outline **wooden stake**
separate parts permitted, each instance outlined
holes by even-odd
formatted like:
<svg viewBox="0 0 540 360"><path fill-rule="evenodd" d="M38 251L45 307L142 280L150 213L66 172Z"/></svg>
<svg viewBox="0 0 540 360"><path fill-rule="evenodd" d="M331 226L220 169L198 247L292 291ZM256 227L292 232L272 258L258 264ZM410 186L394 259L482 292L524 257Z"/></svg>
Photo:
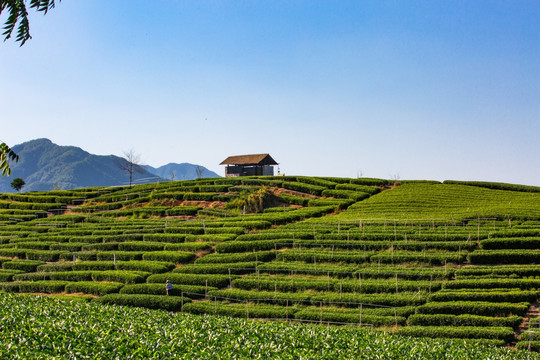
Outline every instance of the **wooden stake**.
<svg viewBox="0 0 540 360"><path fill-rule="evenodd" d="M329 292L330 290L330 272L328 272L327 275L327 288Z"/></svg>

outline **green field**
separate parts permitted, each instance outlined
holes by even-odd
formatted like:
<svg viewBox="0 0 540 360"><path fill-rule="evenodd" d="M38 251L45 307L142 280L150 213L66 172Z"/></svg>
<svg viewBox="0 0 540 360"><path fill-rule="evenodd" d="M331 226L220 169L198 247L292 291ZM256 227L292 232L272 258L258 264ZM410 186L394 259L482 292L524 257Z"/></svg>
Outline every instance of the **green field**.
<svg viewBox="0 0 540 360"><path fill-rule="evenodd" d="M0 294L0 310L2 322L0 357L12 359L116 359L194 359L230 359L234 358L257 359L279 358L286 359L414 359L535 359L540 358L521 351L484 346L473 341L412 339L364 329L251 321L215 316L199 316L135 308L100 305L83 301L68 301L35 296Z"/></svg>
<svg viewBox="0 0 540 360"><path fill-rule="evenodd" d="M0 347L10 354L62 357L112 357L133 353L135 358L155 357L169 358L168 347L179 357L266 358L273 350L278 358L378 358L366 348L390 358L441 358L444 347L454 347L453 358L519 358L525 355L511 348L538 350L540 346L536 306L540 293L540 188L499 183L390 181L381 179L285 177L203 179L111 188L98 188L18 194L0 194L0 291L8 307L50 307L46 314L35 315L44 323L57 321L57 316L82 316L97 332L81 337L76 330L61 335L44 325L45 330L24 354L24 331L32 331L13 311L3 315L12 321ZM128 336L120 337L110 346L92 350L84 346L102 338L100 317L126 322L132 311L143 311L140 316L172 319L166 326L209 330L217 343L174 343L171 339L203 336L170 329L169 340L139 322L132 326L143 339L130 344ZM61 302L40 297L14 296L9 293L49 294L75 298L79 302ZM173 282L171 296L165 296L165 280ZM218 332L224 321L232 325L230 331ZM150 344L158 338L162 339L154 348ZM247 346L231 337L240 337Z"/></svg>

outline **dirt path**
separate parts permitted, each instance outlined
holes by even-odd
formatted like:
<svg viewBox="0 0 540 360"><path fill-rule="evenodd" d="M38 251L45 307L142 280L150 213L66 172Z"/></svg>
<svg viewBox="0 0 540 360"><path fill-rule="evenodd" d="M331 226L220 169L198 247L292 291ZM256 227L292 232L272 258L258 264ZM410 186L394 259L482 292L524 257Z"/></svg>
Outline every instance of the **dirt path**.
<svg viewBox="0 0 540 360"><path fill-rule="evenodd" d="M521 335L522 334L530 328L529 323L531 319L538 318L540 315L540 302L536 302L531 304L527 312L523 317L523 321L518 328L516 332L516 338L515 342L517 343L518 340ZM513 346L516 343L512 343Z"/></svg>

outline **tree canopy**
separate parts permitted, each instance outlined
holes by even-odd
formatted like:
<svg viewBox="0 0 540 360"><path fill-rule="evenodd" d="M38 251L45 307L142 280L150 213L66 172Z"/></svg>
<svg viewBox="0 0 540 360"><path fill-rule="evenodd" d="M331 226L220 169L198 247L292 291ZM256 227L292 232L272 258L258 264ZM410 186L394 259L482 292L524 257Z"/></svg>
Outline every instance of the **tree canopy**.
<svg viewBox="0 0 540 360"><path fill-rule="evenodd" d="M31 39L28 16L27 3L29 3L29 8L45 14L51 9L55 7L55 0L0 0L0 15L5 11L9 14L3 28L4 32L1 34L5 36L4 40L10 39L16 27L17 27L16 37L16 41L21 43L20 46L24 45L27 40Z"/></svg>
<svg viewBox="0 0 540 360"><path fill-rule="evenodd" d="M26 183L25 182L22 178L15 178L11 183L11 187L17 191L19 192Z"/></svg>

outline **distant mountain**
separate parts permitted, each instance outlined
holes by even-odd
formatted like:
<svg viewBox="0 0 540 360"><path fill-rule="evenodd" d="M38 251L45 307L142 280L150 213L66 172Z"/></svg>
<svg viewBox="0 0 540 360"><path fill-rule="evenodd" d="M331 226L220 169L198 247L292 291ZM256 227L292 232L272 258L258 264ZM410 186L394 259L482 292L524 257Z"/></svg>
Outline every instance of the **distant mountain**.
<svg viewBox="0 0 540 360"><path fill-rule="evenodd" d="M12 173L10 177L0 177L0 192L15 192L10 185L14 178L22 178L27 184L22 188L22 192L51 190L55 188L62 189L69 189L87 187L129 185L129 175L117 166L121 158L113 155L103 156L91 154L77 147L71 146L59 146L47 139L37 139L11 147L19 156L19 161L11 164ZM134 174L133 184L153 182L170 178L170 169L163 170L164 176L158 175L143 166L143 172ZM174 166L181 166L185 164L169 164L155 170L158 170L170 166L176 173L176 180L196 178L196 175L192 177L177 170ZM202 177L210 177L213 173L205 168Z"/></svg>
<svg viewBox="0 0 540 360"><path fill-rule="evenodd" d="M147 165L143 166L146 170L162 178L171 180L174 173L174 180L190 180L195 179L199 177L209 178L216 177L220 177L218 174L202 166L188 163L182 163L178 164L174 163L170 163L157 168ZM201 175L197 174L197 169L201 170Z"/></svg>

